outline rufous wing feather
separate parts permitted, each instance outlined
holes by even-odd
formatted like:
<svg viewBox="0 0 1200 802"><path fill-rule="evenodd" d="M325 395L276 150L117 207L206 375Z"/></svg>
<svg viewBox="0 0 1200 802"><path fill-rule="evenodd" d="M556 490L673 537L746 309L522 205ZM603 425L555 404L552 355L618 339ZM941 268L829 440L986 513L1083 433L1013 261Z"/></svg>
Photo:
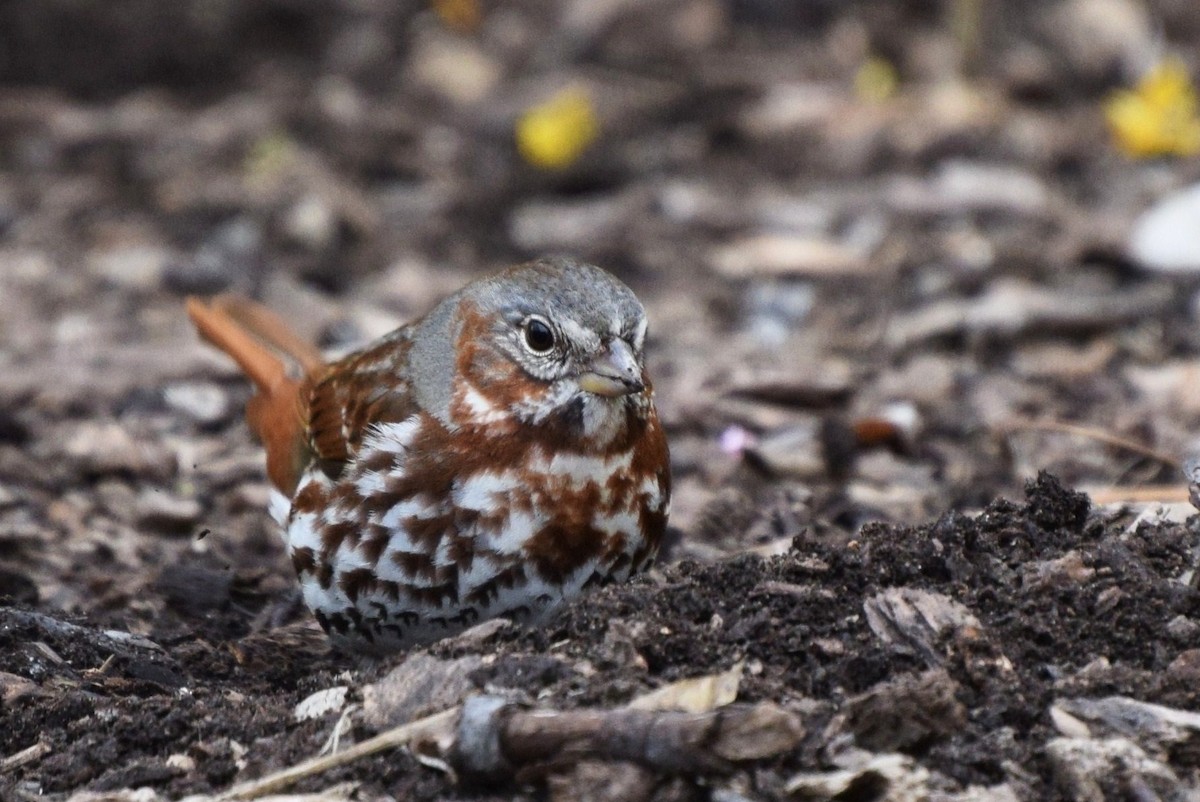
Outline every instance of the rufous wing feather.
<svg viewBox="0 0 1200 802"><path fill-rule="evenodd" d="M320 354L288 329L272 312L250 301L232 296L220 296L207 302L195 297L188 298L186 303L188 315L203 338L229 355L255 385L256 393L248 403L246 417L251 429L263 443L267 453L267 474L272 483L289 497L293 493L304 469L311 459L306 422L305 381L288 376L284 362L266 347L265 342L278 348L297 360L309 374L322 367Z"/></svg>
<svg viewBox="0 0 1200 802"><path fill-rule="evenodd" d="M312 374L306 398L311 448L321 460L334 463L347 461L355 454L371 427L377 424L402 421L420 411L409 389L405 373L409 342L406 329L401 329L371 346L347 356Z"/></svg>

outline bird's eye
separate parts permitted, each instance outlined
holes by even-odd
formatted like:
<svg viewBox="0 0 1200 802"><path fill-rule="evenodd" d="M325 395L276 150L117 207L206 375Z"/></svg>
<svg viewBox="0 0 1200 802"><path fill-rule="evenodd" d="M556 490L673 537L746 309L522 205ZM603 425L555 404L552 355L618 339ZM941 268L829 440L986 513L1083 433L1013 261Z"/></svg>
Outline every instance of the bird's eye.
<svg viewBox="0 0 1200 802"><path fill-rule="evenodd" d="M533 317L526 321L524 334L525 342L529 349L536 353L545 353L551 350L555 344L555 336L549 324L541 318Z"/></svg>

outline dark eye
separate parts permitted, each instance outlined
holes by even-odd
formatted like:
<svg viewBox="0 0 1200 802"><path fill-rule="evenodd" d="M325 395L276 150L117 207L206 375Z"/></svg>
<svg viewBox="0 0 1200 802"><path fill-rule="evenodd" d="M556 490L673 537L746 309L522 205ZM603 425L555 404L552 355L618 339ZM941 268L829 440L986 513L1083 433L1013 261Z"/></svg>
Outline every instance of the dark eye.
<svg viewBox="0 0 1200 802"><path fill-rule="evenodd" d="M539 318L530 318L525 325L525 341L527 346L536 353L545 353L551 350L555 344L554 334L548 323Z"/></svg>

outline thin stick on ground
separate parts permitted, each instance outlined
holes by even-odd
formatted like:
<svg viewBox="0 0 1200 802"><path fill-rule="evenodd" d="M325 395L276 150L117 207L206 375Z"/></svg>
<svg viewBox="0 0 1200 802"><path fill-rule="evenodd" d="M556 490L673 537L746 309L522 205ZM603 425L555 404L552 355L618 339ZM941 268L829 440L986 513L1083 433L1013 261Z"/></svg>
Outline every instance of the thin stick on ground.
<svg viewBox="0 0 1200 802"><path fill-rule="evenodd" d="M1006 435L1021 431L1040 431L1067 434L1086 438L1135 453L1170 466L1177 466L1182 462L1178 456L1159 451L1143 444L1110 433L1101 429L1053 420L1016 419L1000 426L1000 433Z"/></svg>
<svg viewBox="0 0 1200 802"><path fill-rule="evenodd" d="M460 712L460 707L455 707L386 731L335 754L314 758L258 779L237 785L216 798L220 800L252 800L282 790L301 780L384 750L408 745L417 740L446 733Z"/></svg>
<svg viewBox="0 0 1200 802"><path fill-rule="evenodd" d="M1187 502L1189 498L1188 486L1184 484L1172 485L1126 486L1115 486L1089 491L1088 495L1095 504L1142 503L1156 503L1165 504Z"/></svg>

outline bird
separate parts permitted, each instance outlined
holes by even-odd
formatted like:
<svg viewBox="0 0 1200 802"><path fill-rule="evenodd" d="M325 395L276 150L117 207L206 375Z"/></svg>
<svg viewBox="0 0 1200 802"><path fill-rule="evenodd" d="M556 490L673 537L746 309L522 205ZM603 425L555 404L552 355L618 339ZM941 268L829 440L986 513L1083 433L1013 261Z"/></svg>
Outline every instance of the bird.
<svg viewBox="0 0 1200 802"><path fill-rule="evenodd" d="M474 280L436 304L426 315L330 362L268 309L241 296L189 297L185 308L200 336L230 356L255 386L245 411L249 428L265 446L271 516L278 522L304 601L337 650L387 654L435 641L499 616L534 626L589 588L624 580L653 564L667 525L671 493L669 449L645 365L647 314L632 290L608 271L570 257L553 257L525 263Z"/></svg>

